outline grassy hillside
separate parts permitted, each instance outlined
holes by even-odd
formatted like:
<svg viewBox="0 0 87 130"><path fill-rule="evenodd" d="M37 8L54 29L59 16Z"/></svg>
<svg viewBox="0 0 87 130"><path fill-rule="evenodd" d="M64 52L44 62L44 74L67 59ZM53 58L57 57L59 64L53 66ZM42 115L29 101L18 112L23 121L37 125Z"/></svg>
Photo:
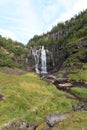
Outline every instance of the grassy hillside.
<svg viewBox="0 0 87 130"><path fill-rule="evenodd" d="M32 73L27 73L23 75L19 76L12 75L8 75L0 72L0 127L4 125L4 123L6 123L13 120L14 119L22 119L26 121L31 122L41 121L47 115L51 113L61 112L65 112L72 109L72 106L75 102L77 102L72 99L66 98L70 96L69 95L56 89L53 85L41 80L36 74Z"/></svg>
<svg viewBox="0 0 87 130"><path fill-rule="evenodd" d="M32 124L32 123L37 122L42 122L37 129L38 130L43 130L45 126L44 120L45 118L48 114L66 112L72 110L72 105L73 105L78 101L76 101L68 94L61 91L57 90L55 86L44 81L42 81L38 75L34 73L27 73L20 76L18 75L10 75L0 72L0 129L5 126L8 122L12 122L14 120L21 120L26 121ZM87 127L87 112L83 111L81 112L77 111L79 112L72 112L67 114L68 118L67 120L63 121L56 125L52 128L49 129L53 130L75 130L79 130L86 129Z"/></svg>
<svg viewBox="0 0 87 130"><path fill-rule="evenodd" d="M7 39L3 37L0 35L0 66L5 67L3 66L14 67L23 68L24 66L25 58L27 54L27 50L25 46L23 44L16 41L14 41L11 39Z"/></svg>
<svg viewBox="0 0 87 130"><path fill-rule="evenodd" d="M73 112L69 114L69 118L68 119L61 122L57 124L53 127L51 128L46 129L49 130L86 130L87 128L87 112ZM36 130L44 130L45 125L44 124L43 122Z"/></svg>
<svg viewBox="0 0 87 130"><path fill-rule="evenodd" d="M70 115L70 119L66 120L65 121L60 123L59 126L57 126L51 130L81 130L85 129L86 130L87 128L87 123L86 125L87 119L87 113L85 112L78 112L74 113L71 113Z"/></svg>

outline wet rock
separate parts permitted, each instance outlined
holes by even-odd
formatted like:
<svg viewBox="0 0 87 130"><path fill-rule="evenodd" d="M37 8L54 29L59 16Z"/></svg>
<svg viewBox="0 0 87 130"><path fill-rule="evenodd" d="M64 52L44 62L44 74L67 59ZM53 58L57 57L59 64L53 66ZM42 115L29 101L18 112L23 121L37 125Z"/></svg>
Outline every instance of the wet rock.
<svg viewBox="0 0 87 130"><path fill-rule="evenodd" d="M55 124L60 122L61 121L65 120L67 117L65 115L61 114L51 114L53 115L48 115L46 118L46 122L49 127L53 127Z"/></svg>
<svg viewBox="0 0 87 130"><path fill-rule="evenodd" d="M48 80L55 85L62 83L64 83L68 82L68 79L66 78L57 78L56 76L52 75L47 75L46 78Z"/></svg>
<svg viewBox="0 0 87 130"><path fill-rule="evenodd" d="M52 75L47 75L47 77L46 78L50 80L51 79L55 80L55 82L60 83L64 83L68 81L68 79L66 78L57 78L56 76Z"/></svg>
<svg viewBox="0 0 87 130"><path fill-rule="evenodd" d="M66 78L56 78L56 81L59 83L65 83L69 80Z"/></svg>

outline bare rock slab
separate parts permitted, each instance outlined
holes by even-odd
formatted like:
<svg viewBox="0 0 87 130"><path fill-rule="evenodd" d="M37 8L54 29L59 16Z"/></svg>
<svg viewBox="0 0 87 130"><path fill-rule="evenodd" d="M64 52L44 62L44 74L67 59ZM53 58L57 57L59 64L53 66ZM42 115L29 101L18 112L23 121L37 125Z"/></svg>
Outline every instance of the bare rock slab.
<svg viewBox="0 0 87 130"><path fill-rule="evenodd" d="M70 89L72 87L72 83L65 83L61 84L58 84L57 86L59 89L66 90Z"/></svg>
<svg viewBox="0 0 87 130"><path fill-rule="evenodd" d="M67 119L67 116L66 116L62 114L50 114L52 115L48 115L46 118L46 123L49 127L53 127L56 123L60 123L59 122L64 120Z"/></svg>

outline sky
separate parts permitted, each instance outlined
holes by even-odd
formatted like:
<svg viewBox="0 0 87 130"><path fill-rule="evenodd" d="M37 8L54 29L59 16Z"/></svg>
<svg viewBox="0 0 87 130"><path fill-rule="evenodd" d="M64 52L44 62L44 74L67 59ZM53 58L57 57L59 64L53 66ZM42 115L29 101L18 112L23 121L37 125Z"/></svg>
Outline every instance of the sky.
<svg viewBox="0 0 87 130"><path fill-rule="evenodd" d="M60 22L63 22L69 19L87 8L87 0L0 0L0 35L4 36L2 37L10 38L17 41L21 42L26 45L28 43L29 39L33 38L34 35L40 35L47 32L51 30L53 26Z"/></svg>

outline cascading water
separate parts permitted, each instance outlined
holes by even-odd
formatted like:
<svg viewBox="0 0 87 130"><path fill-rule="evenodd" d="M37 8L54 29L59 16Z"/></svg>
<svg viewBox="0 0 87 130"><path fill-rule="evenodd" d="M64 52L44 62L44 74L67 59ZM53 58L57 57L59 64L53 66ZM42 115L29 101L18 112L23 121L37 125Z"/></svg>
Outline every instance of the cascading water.
<svg viewBox="0 0 87 130"><path fill-rule="evenodd" d="M38 68L39 64L39 59L38 50L36 50L32 49L32 53L34 57L35 61L35 69L36 73L40 73L40 72Z"/></svg>
<svg viewBox="0 0 87 130"><path fill-rule="evenodd" d="M46 59L46 52L44 48L44 46L41 47L43 48L36 50L37 49L32 49L32 55L34 56L35 64L35 69L36 73L40 73L38 74L42 73L40 74L46 74L47 72Z"/></svg>
<svg viewBox="0 0 87 130"><path fill-rule="evenodd" d="M41 51L41 72L42 74L46 74L47 72L46 59L46 52L44 48L44 46L42 46Z"/></svg>

